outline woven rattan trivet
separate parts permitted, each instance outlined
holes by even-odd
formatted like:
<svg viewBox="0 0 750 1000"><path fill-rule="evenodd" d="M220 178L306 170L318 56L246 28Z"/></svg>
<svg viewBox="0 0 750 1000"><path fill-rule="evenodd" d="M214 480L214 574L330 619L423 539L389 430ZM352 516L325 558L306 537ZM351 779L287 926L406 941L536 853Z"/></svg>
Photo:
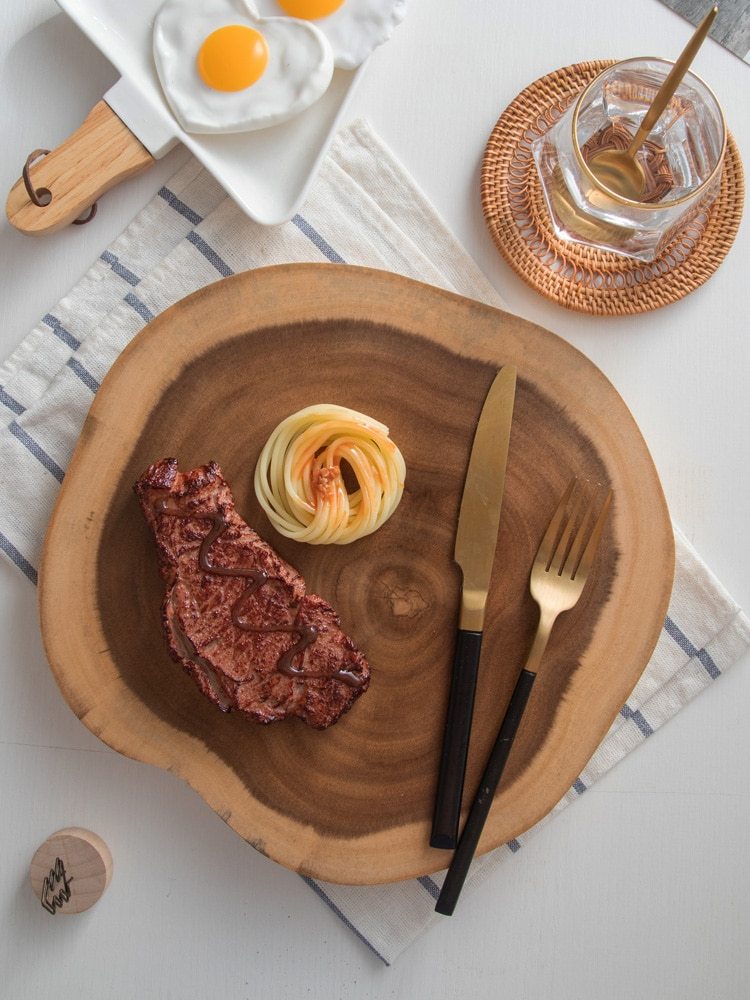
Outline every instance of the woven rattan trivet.
<svg viewBox="0 0 750 1000"><path fill-rule="evenodd" d="M518 275L539 292L566 308L598 315L627 315L652 310L679 300L707 280L718 267L732 245L741 219L744 197L743 171L737 145L729 135L720 192L710 210L691 220L662 253L650 264L558 239L551 225L530 147L532 142L556 122L573 100L598 73L615 61L589 61L562 68L532 83L515 98L500 117L488 141L482 166L481 189L483 209L490 232L501 254Z"/></svg>

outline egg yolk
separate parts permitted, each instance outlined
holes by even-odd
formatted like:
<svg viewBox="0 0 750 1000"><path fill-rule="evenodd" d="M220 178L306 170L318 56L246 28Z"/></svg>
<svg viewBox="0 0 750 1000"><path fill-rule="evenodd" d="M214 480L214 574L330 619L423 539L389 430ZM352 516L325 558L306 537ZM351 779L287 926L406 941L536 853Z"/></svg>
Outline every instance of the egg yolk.
<svg viewBox="0 0 750 1000"><path fill-rule="evenodd" d="M278 0L279 5L291 16L301 19L316 19L326 17L342 6L345 0Z"/></svg>
<svg viewBox="0 0 750 1000"><path fill-rule="evenodd" d="M266 69L268 58L268 47L265 38L253 28L243 25L229 25L216 30L206 37L198 53L197 62L198 71L205 84L216 90L230 92L243 90L256 83Z"/></svg>

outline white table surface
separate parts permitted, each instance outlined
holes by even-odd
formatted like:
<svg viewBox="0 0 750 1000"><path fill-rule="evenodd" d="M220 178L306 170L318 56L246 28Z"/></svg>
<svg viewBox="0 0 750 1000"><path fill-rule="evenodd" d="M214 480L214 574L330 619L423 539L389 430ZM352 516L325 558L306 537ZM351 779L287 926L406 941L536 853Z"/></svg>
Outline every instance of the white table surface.
<svg viewBox="0 0 750 1000"><path fill-rule="evenodd" d="M157 998L464 998L744 1000L750 995L750 872L746 835L750 819L750 665L747 657L540 834L444 922L424 936L390 969L383 967L295 876L256 854L178 779L110 752L77 721L58 693L40 646L34 588L4 560L1 564L3 658L0 663L0 993L9 1000ZM531 292L502 262L483 226L477 175L485 140L498 115L520 89L548 70L583 59L678 52L688 36L687 25L655 0L546 2L412 0L410 14L392 41L375 55L351 111L366 115L398 154L513 310L555 331L587 353L611 379L634 412L656 461L673 517L740 604L750 609L750 485L748 465L750 338L748 271L750 228L746 222L727 261L708 284L675 306L642 317L604 320L568 313ZM0 6L0 189L9 190L29 150L62 141L116 77L113 70L50 0L8 0ZM155 167L107 195L93 224L32 241L3 223L0 233L0 353L7 355L186 157L178 148ZM109 841L116 875L104 899L87 915L51 920L34 901L27 880L28 861L39 841L69 823L90 827ZM711 41L699 57L699 70L718 94L746 161L750 163L750 67Z"/></svg>

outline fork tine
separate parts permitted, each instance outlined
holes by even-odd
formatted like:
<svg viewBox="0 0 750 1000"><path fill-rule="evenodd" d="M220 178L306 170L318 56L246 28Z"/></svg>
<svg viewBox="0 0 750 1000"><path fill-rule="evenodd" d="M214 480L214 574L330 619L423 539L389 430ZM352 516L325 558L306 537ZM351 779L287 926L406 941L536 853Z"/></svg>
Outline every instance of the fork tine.
<svg viewBox="0 0 750 1000"><path fill-rule="evenodd" d="M566 560L565 567L570 570L571 580L575 578L581 562L586 543L594 522L601 492L601 484L596 483L585 511L575 538L570 548L569 556Z"/></svg>
<svg viewBox="0 0 750 1000"><path fill-rule="evenodd" d="M570 481L551 520L539 547L536 558L536 562L544 564L545 571L549 568L549 564L555 551L555 544L559 534L570 497L577 481L575 476Z"/></svg>
<svg viewBox="0 0 750 1000"><path fill-rule="evenodd" d="M559 576L562 574L569 553L572 535L581 509L586 498L585 484L579 481L577 495L570 511L568 520L561 536L550 564L547 570Z"/></svg>
<svg viewBox="0 0 750 1000"><path fill-rule="evenodd" d="M582 575L587 575L591 568L604 528L611 503L613 492L610 488L607 494L602 505L601 510L592 531L579 565L576 567L572 578Z"/></svg>

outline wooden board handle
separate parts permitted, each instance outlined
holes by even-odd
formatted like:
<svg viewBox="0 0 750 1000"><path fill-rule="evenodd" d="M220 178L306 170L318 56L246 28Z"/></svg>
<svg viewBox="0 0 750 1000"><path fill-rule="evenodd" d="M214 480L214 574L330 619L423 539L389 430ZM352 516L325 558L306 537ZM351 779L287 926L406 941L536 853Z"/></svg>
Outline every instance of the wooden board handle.
<svg viewBox="0 0 750 1000"><path fill-rule="evenodd" d="M35 191L47 190L51 195L50 203L40 206L33 203L22 178L11 188L6 205L7 218L15 228L29 235L42 235L53 232L71 223L83 213L104 193L123 179L145 169L154 163L154 158L104 101L99 101L94 107L79 128L57 148L30 167L30 179Z"/></svg>

